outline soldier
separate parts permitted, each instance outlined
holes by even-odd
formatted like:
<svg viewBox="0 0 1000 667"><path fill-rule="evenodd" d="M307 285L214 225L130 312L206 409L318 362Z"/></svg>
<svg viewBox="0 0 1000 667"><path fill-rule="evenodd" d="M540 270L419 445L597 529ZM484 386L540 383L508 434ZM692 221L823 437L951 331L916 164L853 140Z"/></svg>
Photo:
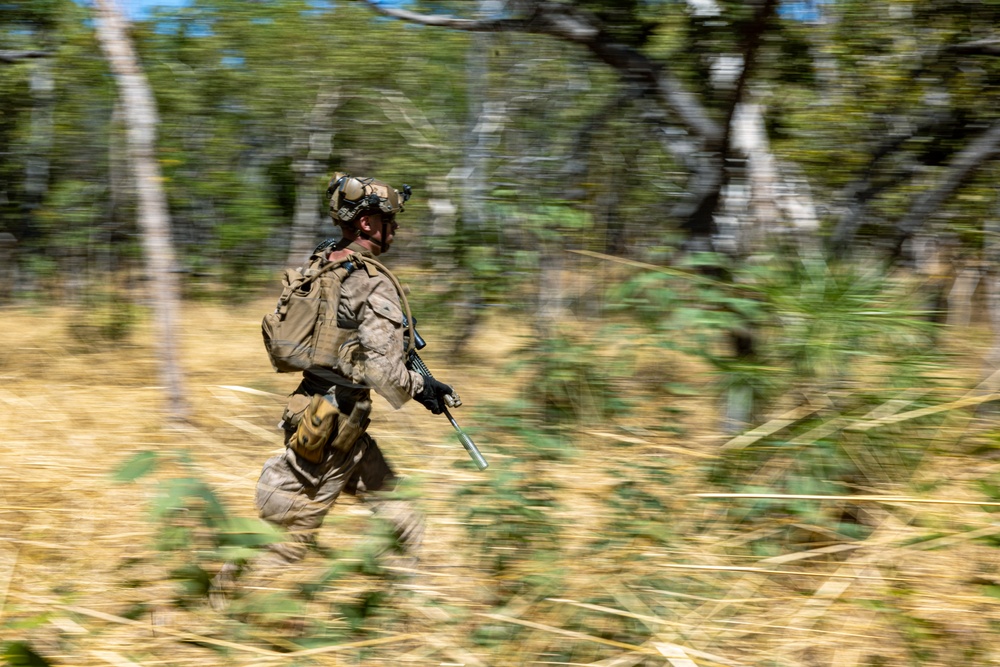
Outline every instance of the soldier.
<svg viewBox="0 0 1000 667"><path fill-rule="evenodd" d="M286 450L265 463L256 488L255 503L263 519L287 530L287 541L275 544L252 562L253 578L303 559L325 517L342 491L359 497L393 525L400 546L412 555L422 538L422 522L418 513L404 501L380 498L378 492L392 490L398 480L367 428L371 406L370 393L373 389L397 409L412 397L435 414L461 403L451 387L407 368L404 309L405 299L396 280L375 258L389 250L398 228L396 217L410 193L407 185L403 195L379 180L337 174L329 185L330 213L344 234L339 242L328 241L315 248L309 266L341 265L342 277L333 345L336 360L331 367L314 366L303 373L302 381L291 395L283 417ZM228 564L215 580L215 594L230 588L236 568Z"/></svg>

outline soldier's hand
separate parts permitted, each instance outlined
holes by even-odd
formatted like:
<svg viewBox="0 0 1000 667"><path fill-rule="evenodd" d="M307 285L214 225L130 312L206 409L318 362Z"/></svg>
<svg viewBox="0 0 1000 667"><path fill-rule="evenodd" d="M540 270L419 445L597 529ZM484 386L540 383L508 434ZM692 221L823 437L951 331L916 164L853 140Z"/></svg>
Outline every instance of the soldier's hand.
<svg viewBox="0 0 1000 667"><path fill-rule="evenodd" d="M414 398L435 415L442 413L447 403L446 397L453 394L454 391L452 387L433 378L424 377L424 387Z"/></svg>

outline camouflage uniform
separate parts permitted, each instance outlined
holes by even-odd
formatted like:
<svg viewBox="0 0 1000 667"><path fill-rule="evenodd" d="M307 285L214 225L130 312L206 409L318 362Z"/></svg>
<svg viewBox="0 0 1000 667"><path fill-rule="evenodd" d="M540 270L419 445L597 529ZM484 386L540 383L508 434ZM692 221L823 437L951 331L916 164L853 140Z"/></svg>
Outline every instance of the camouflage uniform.
<svg viewBox="0 0 1000 667"><path fill-rule="evenodd" d="M375 512L392 522L402 545L412 552L419 544L423 530L419 515L404 502L380 499L373 492L394 489L397 479L374 439L363 430L340 450L330 446L347 417L356 409L369 410L371 388L397 409L424 388L423 376L406 368L403 315L398 293L389 277L377 271L355 270L343 280L338 311L338 344L342 354L340 369L306 371L298 388L291 395L284 419L286 451L266 461L256 488L255 502L262 518L289 531L289 541L270 545L269 551L252 564L256 572L296 562L304 557L325 517L342 491L366 500ZM295 450L293 434L311 395L330 394L340 414L338 425L321 451L319 462L313 462ZM347 248L366 258L373 254L355 243Z"/></svg>

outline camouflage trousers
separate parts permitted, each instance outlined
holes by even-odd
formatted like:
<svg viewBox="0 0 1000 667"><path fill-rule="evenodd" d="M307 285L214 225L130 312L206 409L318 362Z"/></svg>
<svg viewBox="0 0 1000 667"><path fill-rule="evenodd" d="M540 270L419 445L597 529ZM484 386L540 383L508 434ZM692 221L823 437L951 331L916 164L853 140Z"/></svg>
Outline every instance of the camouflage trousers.
<svg viewBox="0 0 1000 667"><path fill-rule="evenodd" d="M320 464L311 464L290 449L266 461L256 487L255 503L261 518L288 531L286 541L269 545L268 551L253 561L252 568L255 575L263 575L265 571L289 565L302 559L315 541L319 529L340 494L344 492L356 496L372 509L375 515L389 522L393 528L397 542L412 557L422 541L423 523L421 515L406 501L383 497L397 486L398 479L386 461L375 440L366 433L347 452L336 452Z"/></svg>

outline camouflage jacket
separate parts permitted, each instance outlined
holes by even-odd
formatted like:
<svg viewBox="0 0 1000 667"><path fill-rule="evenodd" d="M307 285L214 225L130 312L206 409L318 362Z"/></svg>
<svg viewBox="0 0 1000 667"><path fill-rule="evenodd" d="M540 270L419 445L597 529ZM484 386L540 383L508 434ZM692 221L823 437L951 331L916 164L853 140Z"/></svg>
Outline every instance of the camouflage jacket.
<svg viewBox="0 0 1000 667"><path fill-rule="evenodd" d="M337 316L340 367L336 369L349 381L372 388L397 409L423 389L423 376L407 368L404 338L404 314L396 288L390 278L371 264L367 268L354 270L343 280ZM363 257L372 257L372 253L360 246L351 243L348 249Z"/></svg>

